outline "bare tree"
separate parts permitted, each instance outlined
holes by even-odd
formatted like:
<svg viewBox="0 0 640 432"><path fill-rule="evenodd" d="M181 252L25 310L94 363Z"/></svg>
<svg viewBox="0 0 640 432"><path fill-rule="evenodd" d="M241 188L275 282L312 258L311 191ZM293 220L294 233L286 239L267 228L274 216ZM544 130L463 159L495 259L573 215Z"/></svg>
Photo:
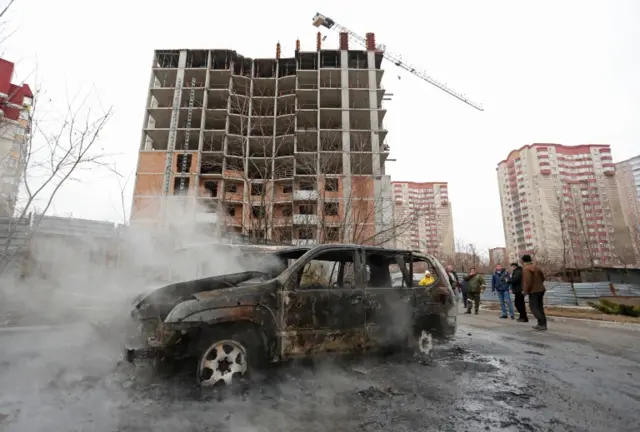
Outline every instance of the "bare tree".
<svg viewBox="0 0 640 432"><path fill-rule="evenodd" d="M287 145L285 137L294 134L294 122L287 116L290 107L284 102L276 104L268 89L253 87L253 99L243 94L245 90L240 84L236 90L241 93L231 93L229 103L233 118L230 122L230 135L227 142L226 154L227 166L225 173L236 177L242 186L242 203L248 203L247 208L241 205L242 214L239 220L235 213L236 207L233 203L238 197L237 186L230 187L235 181L224 178L224 189L220 202L222 211L225 215L222 221L226 228L233 230L238 228L254 242L267 241L272 233L274 219L272 202L276 187L275 181L278 176L274 158L285 153Z"/></svg>
<svg viewBox="0 0 640 432"><path fill-rule="evenodd" d="M127 211L126 200L126 190L134 173L135 172L131 172L124 178L118 171L117 165L114 164L114 172L118 185L118 200L117 207L112 200L111 204L115 212L119 214L120 220L123 225L127 225L129 221L129 215Z"/></svg>
<svg viewBox="0 0 640 432"><path fill-rule="evenodd" d="M365 172L361 162L351 164L351 175L344 176L342 164L342 140L340 128L323 132L319 143L317 117L297 119L297 130L308 131L309 140L299 137L297 153L286 137L295 133L296 124L294 99L285 104L280 97L275 104L270 94L264 94L265 90L240 83L242 78L233 78L239 83L233 84L229 102L231 112L225 157L226 165L220 202L223 222L229 230L242 231L255 241L267 239L289 242L295 237L311 240L384 244L408 229L421 209L401 212L393 219L394 205L390 189L387 196L374 193L372 172ZM352 138L351 149L357 151L368 144ZM294 205L291 199L294 189L299 192ZM329 123L322 127L332 129ZM242 208L241 218L236 214ZM236 205L241 200L243 206Z"/></svg>
<svg viewBox="0 0 640 432"><path fill-rule="evenodd" d="M0 7L0 47L2 47L9 37L11 37L14 32L7 32L7 23L5 20L5 18L12 5L15 3L15 0L9 0L4 7ZM2 54L1 50L0 54Z"/></svg>
<svg viewBox="0 0 640 432"><path fill-rule="evenodd" d="M15 1L16 0L9 0L5 6L4 6L0 12L0 19L3 19L6 14Z"/></svg>
<svg viewBox="0 0 640 432"><path fill-rule="evenodd" d="M308 218L308 224L316 227L318 231L318 239L323 242L338 242L376 245L380 246L393 244L414 226L425 209L420 206L410 207L396 207L390 189L386 192L376 187L375 177L362 160L350 161L349 175L344 175L343 156L341 134L330 131L322 134L319 144L322 151L317 154L298 156L296 160L296 172L310 175L309 181L301 179L296 186L309 192L310 202L300 202L294 211L298 219ZM353 135L350 143L352 151L351 158L358 158L358 149L366 146ZM366 148L363 152L366 158L371 156L370 150Z"/></svg>
<svg viewBox="0 0 640 432"><path fill-rule="evenodd" d="M75 105L71 102L67 104L66 110L60 119L51 114L40 114L36 109L39 93L36 92L25 130L25 141L22 149L24 157L21 169L21 184L23 189L16 208L15 219L11 219L7 240L3 246L0 273L4 271L12 260L21 253L28 244L24 242L13 243L17 227L24 219L31 217L31 233L35 232L43 218L54 202L60 190L70 182L78 180L78 175L84 170L105 168L113 171L113 167L109 164L110 157L95 146L99 139L101 133L113 114L111 109L101 110L95 116L89 104L89 95Z"/></svg>
<svg viewBox="0 0 640 432"><path fill-rule="evenodd" d="M467 245L467 252L470 256L472 261L471 263L474 268L478 266L479 262L479 258L477 254L476 248L474 244L471 243Z"/></svg>

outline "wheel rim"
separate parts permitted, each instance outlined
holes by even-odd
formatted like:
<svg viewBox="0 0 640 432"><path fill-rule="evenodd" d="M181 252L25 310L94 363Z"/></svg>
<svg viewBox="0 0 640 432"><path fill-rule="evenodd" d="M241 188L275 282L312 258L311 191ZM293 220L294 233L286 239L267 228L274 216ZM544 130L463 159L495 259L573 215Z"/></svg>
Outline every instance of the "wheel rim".
<svg viewBox="0 0 640 432"><path fill-rule="evenodd" d="M199 376L200 384L204 386L211 386L223 382L228 385L232 383L235 376L244 376L248 368L246 352L245 348L238 342L230 340L223 340L215 343L205 352L201 359L199 367Z"/></svg>

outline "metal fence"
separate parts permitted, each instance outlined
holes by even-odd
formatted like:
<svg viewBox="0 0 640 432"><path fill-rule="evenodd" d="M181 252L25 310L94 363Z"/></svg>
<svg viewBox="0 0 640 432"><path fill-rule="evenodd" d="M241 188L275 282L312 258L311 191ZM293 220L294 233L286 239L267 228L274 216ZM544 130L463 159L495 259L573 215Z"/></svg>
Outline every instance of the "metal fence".
<svg viewBox="0 0 640 432"><path fill-rule="evenodd" d="M551 305L561 305L586 306L588 301L593 301L602 296L612 296L608 281L574 283L573 290L569 282L563 282L549 281L544 284L546 289L545 302ZM640 296L640 285L630 284L614 284L618 296ZM486 287L485 291L480 298L485 301L497 301L497 295L491 292L491 275L483 275ZM467 275L459 273L460 278Z"/></svg>
<svg viewBox="0 0 640 432"><path fill-rule="evenodd" d="M25 218L21 220L5 218L0 218L0 260L5 258L5 255L10 256L17 250L23 247L30 232L30 220Z"/></svg>

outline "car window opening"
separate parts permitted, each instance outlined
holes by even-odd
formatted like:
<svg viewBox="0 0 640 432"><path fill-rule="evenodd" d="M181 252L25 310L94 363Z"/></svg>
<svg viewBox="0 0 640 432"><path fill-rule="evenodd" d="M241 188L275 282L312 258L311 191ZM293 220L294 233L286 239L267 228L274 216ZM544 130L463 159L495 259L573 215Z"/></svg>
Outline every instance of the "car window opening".
<svg viewBox="0 0 640 432"><path fill-rule="evenodd" d="M354 268L355 254L355 250L351 249L346 250L330 251L322 253L316 256L310 261L306 263L302 269L297 272L296 279L296 284L300 289L311 290L342 289L353 289L355 286L355 273Z"/></svg>

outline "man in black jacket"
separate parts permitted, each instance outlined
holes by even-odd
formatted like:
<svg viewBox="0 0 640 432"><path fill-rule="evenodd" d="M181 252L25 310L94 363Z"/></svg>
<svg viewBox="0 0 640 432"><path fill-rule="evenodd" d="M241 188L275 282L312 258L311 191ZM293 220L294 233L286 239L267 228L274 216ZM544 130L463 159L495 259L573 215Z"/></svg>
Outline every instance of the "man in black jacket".
<svg viewBox="0 0 640 432"><path fill-rule="evenodd" d="M515 306L519 314L518 322L528 322L525 299L523 292L522 283L522 267L517 264L519 263L511 263L512 273L510 281L511 289L514 294L515 299L514 300Z"/></svg>

